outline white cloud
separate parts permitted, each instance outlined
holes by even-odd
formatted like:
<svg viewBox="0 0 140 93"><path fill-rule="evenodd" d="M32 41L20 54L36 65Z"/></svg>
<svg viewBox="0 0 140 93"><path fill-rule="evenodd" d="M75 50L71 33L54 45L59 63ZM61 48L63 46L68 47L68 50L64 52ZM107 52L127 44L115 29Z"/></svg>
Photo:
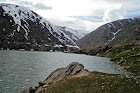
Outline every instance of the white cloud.
<svg viewBox="0 0 140 93"><path fill-rule="evenodd" d="M106 22L110 22L114 21L118 19L122 19L125 18L126 14L126 10L124 6L122 5L121 7L115 8L114 7L107 9L106 10L104 14L103 20Z"/></svg>
<svg viewBox="0 0 140 93"><path fill-rule="evenodd" d="M135 9L140 8L140 1L138 0L122 0L122 3L126 6L124 7L128 10L132 10Z"/></svg>
<svg viewBox="0 0 140 93"><path fill-rule="evenodd" d="M71 17L62 16L64 17L60 16L57 16L59 17L46 17L46 19L50 21L52 23L56 25L65 26L70 27L68 28L72 28L79 31L85 31L90 32L94 30L101 25L105 23L103 22L92 22L87 20L83 20L79 18Z"/></svg>

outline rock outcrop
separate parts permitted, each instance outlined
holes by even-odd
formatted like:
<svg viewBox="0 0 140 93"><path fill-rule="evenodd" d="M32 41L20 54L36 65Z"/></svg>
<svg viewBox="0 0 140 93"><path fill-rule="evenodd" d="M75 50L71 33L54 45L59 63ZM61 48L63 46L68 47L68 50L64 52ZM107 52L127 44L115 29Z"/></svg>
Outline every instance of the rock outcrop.
<svg viewBox="0 0 140 93"><path fill-rule="evenodd" d="M71 76L78 77L87 75L90 73L86 70L85 70L83 65L78 63L79 62L74 62L70 64L65 68L60 68L54 71L49 75L45 81L41 81L39 82L39 86L33 86L28 89L30 90L25 90L20 93L39 93L45 89L45 88L49 87L50 84L54 84L67 77Z"/></svg>

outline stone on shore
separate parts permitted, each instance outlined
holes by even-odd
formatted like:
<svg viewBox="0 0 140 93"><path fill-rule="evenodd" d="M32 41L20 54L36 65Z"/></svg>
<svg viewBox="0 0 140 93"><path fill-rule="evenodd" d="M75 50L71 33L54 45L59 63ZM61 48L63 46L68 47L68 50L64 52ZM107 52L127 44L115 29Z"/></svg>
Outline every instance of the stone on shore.
<svg viewBox="0 0 140 93"><path fill-rule="evenodd" d="M49 84L54 84L67 77L70 76L78 77L88 75L89 74L88 70L85 70L83 65L78 63L79 62L73 62L70 64L65 68L60 68L54 71L47 77L45 81L41 81L39 82L39 86L38 87L34 87L34 86L29 88L30 93L39 93L45 89L45 88L49 87ZM25 93L27 92L23 92L21 93Z"/></svg>
<svg viewBox="0 0 140 93"><path fill-rule="evenodd" d="M49 75L45 81L45 83L49 84L50 83L55 83L60 80L64 78L69 76L76 75L82 72L85 72L84 66L83 65L78 63L79 62L74 62L70 64L65 68L60 68L56 70Z"/></svg>

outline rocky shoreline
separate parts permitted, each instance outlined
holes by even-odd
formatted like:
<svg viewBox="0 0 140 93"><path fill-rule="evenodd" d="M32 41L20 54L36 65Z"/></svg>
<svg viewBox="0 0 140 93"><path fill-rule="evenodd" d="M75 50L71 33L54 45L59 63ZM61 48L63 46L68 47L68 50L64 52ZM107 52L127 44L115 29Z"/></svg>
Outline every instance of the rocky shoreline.
<svg viewBox="0 0 140 93"><path fill-rule="evenodd" d="M140 93L140 77L131 76L127 75L119 74L107 74L99 72L89 72L88 70L84 69L84 67L83 65L78 63L79 62L74 62L70 64L65 68L60 68L52 72L44 81L40 81L38 86L33 86L28 89L22 91L21 93L89 93L119 93Z"/></svg>
<svg viewBox="0 0 140 93"><path fill-rule="evenodd" d="M121 46L113 47L105 46L101 48L90 50L83 50L75 51L72 53L84 54L98 56L106 57L110 57L112 61L119 65L124 69L131 72L132 73L130 76L126 75L118 75L108 74L97 72L89 72L88 70L84 69L84 67L83 65L78 63L79 62L74 62L70 64L65 68L61 68L57 69L50 74L44 81L40 81L38 86L33 86L21 92L22 93L56 93L54 88L58 88L57 93L65 93L66 92L60 92L60 90L63 90L59 85L63 84L61 85L65 88L69 88L64 91L68 91L68 93L71 93L69 89L70 88L71 88L71 82L76 78L78 81L72 83L74 83L73 87L81 86L80 85L76 83L79 82L79 79L83 78L89 80L92 78L93 79L97 79L94 76L98 75L100 77L98 83L93 80L93 83L97 83L99 90L100 91L102 91L102 89L100 89L100 82L103 82L104 78L110 79L109 83L108 80L106 83L114 84L114 82L119 82L114 86L117 90L118 91L127 91L125 90L130 88L132 85L135 84L133 90L137 88L139 88L139 89L133 92L138 93L140 92L140 76L139 78L140 73L139 66L140 66L139 61L140 54L139 56L140 47L138 46L128 45L124 46ZM70 84L67 85L67 87L62 85L69 81ZM131 83L127 85L125 86L120 84L123 82L124 84ZM112 91L108 90L107 93L112 93L113 89ZM81 81L80 82L80 83L85 84L86 80L84 83L83 81L85 80ZM90 89L86 91L91 91L91 88L88 88ZM93 90L92 90L92 92L97 92ZM76 89L75 90L73 89L72 91L75 91ZM78 93L82 93L80 92L75 92ZM90 85L91 83L90 81L90 83L88 82ZM104 86L108 87L107 85ZM128 87L129 88L126 88L126 86ZM129 90L128 92L125 93L129 93ZM104 77L101 76L105 75L104 76ZM117 85L118 83L119 85L119 86ZM131 78L132 80L129 79ZM113 86L109 87L110 88ZM119 92L122 93L124 92ZM120 78L120 82L119 80ZM134 84L130 84L132 83ZM86 88L85 86L84 88ZM123 89L120 89L121 88ZM48 91L49 89L49 92Z"/></svg>
<svg viewBox="0 0 140 93"><path fill-rule="evenodd" d="M42 93L42 91L43 91L47 88L48 88L50 84L54 84L65 78L69 77L70 76L78 77L85 76L89 74L89 71L83 68L85 67L83 65L78 63L79 62L74 62L70 64L65 68L61 68L57 69L50 74L46 79L46 80L38 82L40 84L37 86L33 86L28 89L22 91L21 93Z"/></svg>
<svg viewBox="0 0 140 93"><path fill-rule="evenodd" d="M136 76L140 76L140 45L130 45L132 44L128 45L114 46L113 47L109 46L105 46L92 49L87 49L75 51L72 51L72 53L83 54L95 56L106 57L110 58L111 61L119 65L124 69L130 72L134 75Z"/></svg>

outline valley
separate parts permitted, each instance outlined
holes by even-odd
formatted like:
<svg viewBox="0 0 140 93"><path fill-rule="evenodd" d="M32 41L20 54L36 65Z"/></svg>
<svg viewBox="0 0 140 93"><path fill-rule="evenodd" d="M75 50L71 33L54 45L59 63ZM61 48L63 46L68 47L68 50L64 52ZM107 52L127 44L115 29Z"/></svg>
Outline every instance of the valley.
<svg viewBox="0 0 140 93"><path fill-rule="evenodd" d="M102 93L140 93L140 17L123 18L119 18L116 20L106 22L95 29L89 32L85 30L90 29L90 31L94 23L92 17L76 16L78 17L68 16L71 18L66 22L70 27L60 25L53 24L45 18L33 11L28 7L19 6L14 4L0 3L0 69L0 92L3 93L62 93ZM68 17L64 17L60 24L63 24ZM100 23L101 17L95 17L98 23L99 21ZM51 6L46 8L50 11L54 9ZM78 26L77 27L78 30L70 28ZM82 21L77 18L82 18ZM43 5L39 6L38 7L43 7ZM35 3L29 3L32 5ZM75 19L77 23L74 23ZM54 21L51 22L55 23Z"/></svg>

